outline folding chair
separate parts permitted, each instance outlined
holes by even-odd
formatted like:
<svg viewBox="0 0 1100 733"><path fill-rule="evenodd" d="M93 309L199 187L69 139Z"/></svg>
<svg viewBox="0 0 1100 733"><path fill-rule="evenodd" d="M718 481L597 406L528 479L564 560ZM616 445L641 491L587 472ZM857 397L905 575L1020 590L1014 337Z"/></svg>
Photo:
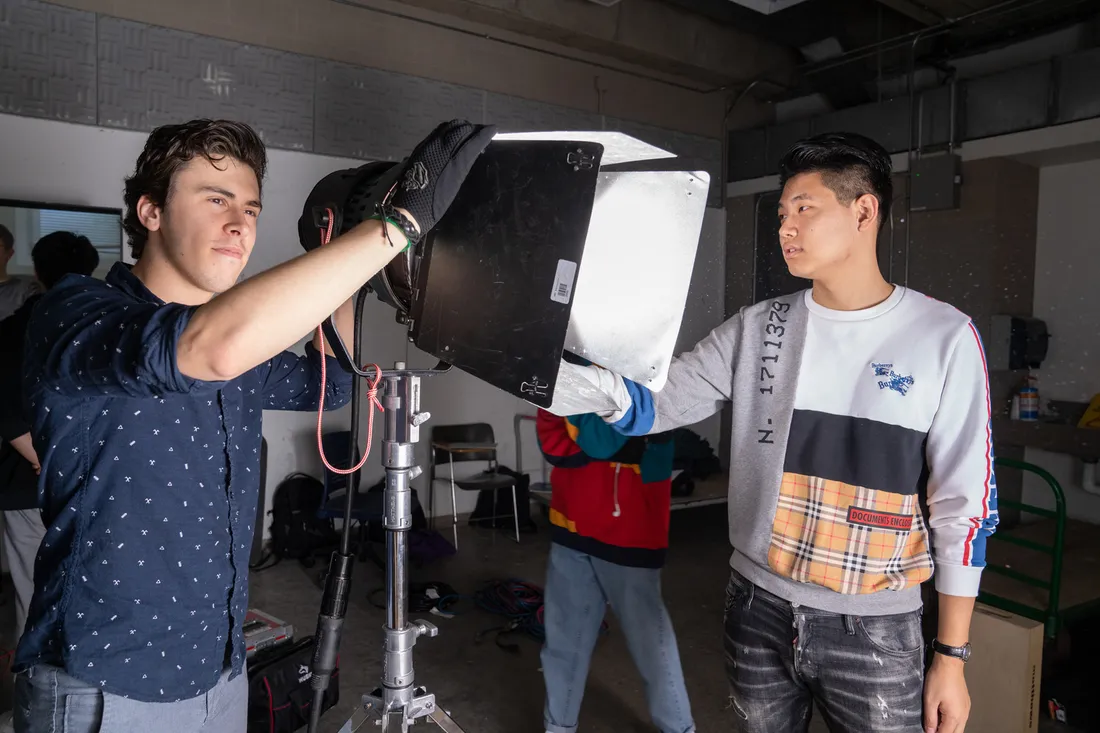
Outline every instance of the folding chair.
<svg viewBox="0 0 1100 733"><path fill-rule="evenodd" d="M438 466L444 463L448 464L452 506L452 525L455 549L458 548L456 489L467 491L492 491L495 515L497 492L501 489L512 489L513 518L516 543L520 541L516 487L515 478L497 472L497 449L492 426L486 423L465 424L434 426L431 433L430 474L430 488L429 505L434 523L434 508L435 486L438 479L436 473ZM454 463L485 462L488 470L468 478L456 479L454 473ZM505 516L494 516L486 519L494 521Z"/></svg>

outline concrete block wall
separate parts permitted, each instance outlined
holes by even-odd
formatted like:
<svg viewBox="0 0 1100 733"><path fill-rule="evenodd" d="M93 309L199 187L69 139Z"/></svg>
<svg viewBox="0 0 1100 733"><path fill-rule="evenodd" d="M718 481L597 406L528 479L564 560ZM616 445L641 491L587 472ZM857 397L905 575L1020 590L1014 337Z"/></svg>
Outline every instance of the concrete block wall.
<svg viewBox="0 0 1100 733"><path fill-rule="evenodd" d="M356 58L355 53L339 52L354 43L349 29L327 26L286 36L276 32L272 13L283 3L282 25L302 28L316 22L320 13L359 13L350 17L361 22L365 11L316 0L255 3L235 0L205 16L200 2L144 2L139 5L113 0L75 2L92 10L27 0L0 0L0 105L1 113L144 131L161 124L203 116L235 118L252 124L271 147L364 159L400 159L439 122L456 116L499 124L504 130L545 129L619 129L682 156L686 166L711 173L712 203L720 205L720 140L639 120L672 119L665 111L668 102L682 101L676 119L694 108L673 91L661 96L647 95L655 114L630 117L540 101L475 86L353 63L331 57ZM543 96L555 97L553 88L570 81L563 66L558 75L536 73L526 82ZM458 39L438 38L434 54L421 46L418 56L455 56ZM464 60L480 70L460 76L476 81L494 70L492 57ZM354 42L367 47L379 36L362 26L355 28ZM179 28L208 27L225 35L257 37L259 44ZM164 26L96 11L105 9L159 20ZM496 65L496 74L515 80L517 69ZM319 55L266 46L264 42L307 49ZM593 95L592 79L585 78L581 95ZM638 106L632 102L610 106L628 112ZM693 111L710 117L709 102ZM555 96L576 99L576 89ZM616 97L630 89L620 83ZM435 72L431 65L410 66Z"/></svg>

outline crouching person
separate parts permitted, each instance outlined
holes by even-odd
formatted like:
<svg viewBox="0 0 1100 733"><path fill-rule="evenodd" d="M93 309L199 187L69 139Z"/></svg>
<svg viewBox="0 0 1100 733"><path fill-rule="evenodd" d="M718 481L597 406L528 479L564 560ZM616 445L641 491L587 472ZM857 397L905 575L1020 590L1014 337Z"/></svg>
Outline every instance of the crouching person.
<svg viewBox="0 0 1100 733"><path fill-rule="evenodd" d="M546 638L541 657L546 689L544 722L547 733L571 733L576 729L592 652L608 605L614 610L636 665L644 681L652 721L664 733L690 733L694 728L675 636L661 593L660 576L668 545L673 447L670 434L627 439L594 414L560 418L540 409L536 424L541 450L553 467L551 475L552 496L550 514L553 536L545 592L544 621Z"/></svg>

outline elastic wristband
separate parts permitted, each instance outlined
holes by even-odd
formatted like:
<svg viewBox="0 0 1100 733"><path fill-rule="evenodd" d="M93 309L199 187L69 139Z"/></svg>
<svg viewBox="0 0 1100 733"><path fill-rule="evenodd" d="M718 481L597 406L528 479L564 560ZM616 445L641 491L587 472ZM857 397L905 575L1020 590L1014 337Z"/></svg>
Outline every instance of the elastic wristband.
<svg viewBox="0 0 1100 733"><path fill-rule="evenodd" d="M368 219L381 221L385 224L391 224L401 232L403 236L406 236L407 245L400 251L403 253L409 249L414 243L410 237L405 232L400 223L389 217L384 217L378 214L368 217ZM389 239L389 235L387 234L387 239Z"/></svg>

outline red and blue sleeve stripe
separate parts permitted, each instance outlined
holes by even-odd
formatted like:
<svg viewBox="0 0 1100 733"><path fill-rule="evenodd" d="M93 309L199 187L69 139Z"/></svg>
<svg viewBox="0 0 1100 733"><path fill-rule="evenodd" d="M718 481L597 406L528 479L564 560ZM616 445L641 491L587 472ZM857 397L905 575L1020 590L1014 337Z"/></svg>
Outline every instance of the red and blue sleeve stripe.
<svg viewBox="0 0 1100 733"><path fill-rule="evenodd" d="M971 320L969 327L977 346L983 365L986 419L985 432L985 473L983 485L982 515L971 519L972 526L969 531L965 542L963 564L968 566L981 567L986 566L986 545L988 537L993 534L998 523L997 493L992 436L992 415L988 374L988 366L982 341L977 329Z"/></svg>

